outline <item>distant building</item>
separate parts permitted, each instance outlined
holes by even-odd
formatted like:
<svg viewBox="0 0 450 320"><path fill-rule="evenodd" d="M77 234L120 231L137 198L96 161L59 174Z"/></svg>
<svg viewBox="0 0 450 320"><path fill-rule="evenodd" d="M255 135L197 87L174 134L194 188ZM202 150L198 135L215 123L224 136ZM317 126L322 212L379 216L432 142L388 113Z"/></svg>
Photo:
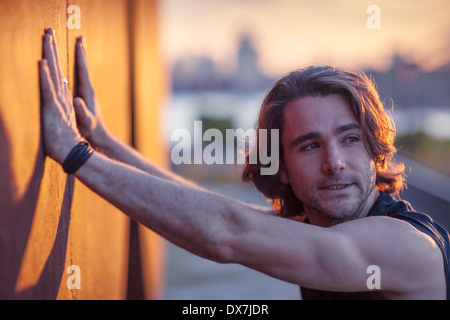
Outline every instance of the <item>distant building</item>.
<svg viewBox="0 0 450 320"><path fill-rule="evenodd" d="M239 45L236 56L237 60L237 65L233 74L229 76L219 72L211 59L207 57L201 57L187 58L176 62L172 71L172 86L175 91L220 90L231 90L235 91L240 90L246 91L263 90L268 88L275 79L268 77L261 72L258 63L258 53L252 43L251 38L248 34L243 34L239 42Z"/></svg>
<svg viewBox="0 0 450 320"><path fill-rule="evenodd" d="M422 107L450 107L450 66L429 72L423 72L418 65L407 61L406 59L396 54L392 60L392 65L390 69L385 72L380 72L368 69L364 71L369 75L372 75L377 85L381 98L388 97L393 99L395 105L403 107L421 106Z"/></svg>
<svg viewBox="0 0 450 320"><path fill-rule="evenodd" d="M276 79L266 76L259 67L258 60L258 53L253 44L249 34L243 34L240 39L236 57L237 62L235 72L230 76L218 71L214 61L208 57L199 57L187 58L176 62L172 71L172 83L174 91L192 91L213 90L236 91L255 91L268 90ZM384 72L369 69L365 70L366 74L373 76L382 99L391 98L397 106L407 107L411 106L450 107L450 65L430 72L423 72L419 66L398 55L393 55L391 68Z"/></svg>
<svg viewBox="0 0 450 320"><path fill-rule="evenodd" d="M223 78L215 69L214 61L207 57L192 57L177 61L175 62L172 72L172 86L175 91L182 90L194 91L201 90L215 90L223 88L222 87Z"/></svg>
<svg viewBox="0 0 450 320"><path fill-rule="evenodd" d="M251 38L248 34L243 34L241 37L237 54L237 66L235 72L232 77L226 80L226 87L229 89L250 91L253 90L259 90L267 88L275 80L269 77L268 77L261 72L258 63L258 54L252 43Z"/></svg>

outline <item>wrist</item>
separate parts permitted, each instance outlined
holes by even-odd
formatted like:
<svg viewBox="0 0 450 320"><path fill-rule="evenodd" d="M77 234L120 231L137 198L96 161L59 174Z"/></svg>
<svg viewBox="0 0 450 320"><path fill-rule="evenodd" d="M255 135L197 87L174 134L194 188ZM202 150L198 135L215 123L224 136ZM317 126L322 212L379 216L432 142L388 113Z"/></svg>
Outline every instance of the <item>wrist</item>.
<svg viewBox="0 0 450 320"><path fill-rule="evenodd" d="M93 147L99 150L105 152L103 151L107 150L113 139L113 135L106 129L100 128L98 128L94 134L90 137L89 141Z"/></svg>
<svg viewBox="0 0 450 320"><path fill-rule="evenodd" d="M68 174L74 174L90 157L94 152L87 142L81 141L76 144L71 150L65 159L62 165L64 171Z"/></svg>
<svg viewBox="0 0 450 320"><path fill-rule="evenodd" d="M61 165L62 165L64 161L67 157L72 149L83 140L79 135L72 137L63 139L61 135L55 139L50 143L45 142L46 146L46 155L54 160Z"/></svg>

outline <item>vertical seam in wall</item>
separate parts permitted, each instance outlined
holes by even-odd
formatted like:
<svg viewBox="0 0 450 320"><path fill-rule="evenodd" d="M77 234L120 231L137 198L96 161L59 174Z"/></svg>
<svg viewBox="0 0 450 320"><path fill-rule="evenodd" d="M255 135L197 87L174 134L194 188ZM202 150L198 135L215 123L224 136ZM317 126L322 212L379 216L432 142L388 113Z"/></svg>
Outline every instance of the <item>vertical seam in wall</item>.
<svg viewBox="0 0 450 320"><path fill-rule="evenodd" d="M128 21L128 36L129 58L128 56L129 62L129 69L130 95L130 141L131 145L136 149L135 128L135 100L134 98L135 94L134 71L134 39L133 24L133 20L134 0L129 0L131 1L127 1Z"/></svg>
<svg viewBox="0 0 450 320"><path fill-rule="evenodd" d="M66 0L65 13L65 21L64 25L66 32L66 67L67 73L66 78L70 81L70 65L69 44L69 30L67 26L67 22L68 16L67 9L69 5L69 0ZM68 231L68 247L66 251L69 255L70 265L73 265L72 248L72 239L71 235L70 228L72 217L72 213L70 211L68 226L69 230ZM75 290L71 289L73 290L69 290L71 299L73 300L76 299L75 294ZM71 84L73 95L74 93L75 83L71 82ZM75 180L73 186L73 190L69 190L72 194L71 196L73 197L75 186ZM72 211L72 205L69 209Z"/></svg>
<svg viewBox="0 0 450 320"><path fill-rule="evenodd" d="M67 75L67 79L70 79L70 75L69 60L69 33L67 25L68 14L67 13L67 9L69 5L69 0L66 0L66 4L65 13L66 17L64 25L66 30L66 51ZM72 84L72 89L74 86L74 84Z"/></svg>
<svg viewBox="0 0 450 320"><path fill-rule="evenodd" d="M126 299L139 300L145 299L145 287L143 281L143 271L139 226L136 222L130 219L129 228L129 249L127 278L126 295ZM136 148L136 119L135 96L136 92L134 75L135 77L135 65L134 56L135 50L134 23L135 1L132 0L127 1L128 39L128 45L129 77L130 87L129 85L130 95L130 142L133 147Z"/></svg>

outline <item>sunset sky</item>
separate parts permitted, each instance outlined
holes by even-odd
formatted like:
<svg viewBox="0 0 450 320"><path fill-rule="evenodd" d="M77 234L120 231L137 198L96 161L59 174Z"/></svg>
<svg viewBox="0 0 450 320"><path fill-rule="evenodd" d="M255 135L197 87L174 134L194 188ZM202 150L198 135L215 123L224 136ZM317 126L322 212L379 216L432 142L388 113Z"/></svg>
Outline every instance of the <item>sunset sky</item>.
<svg viewBox="0 0 450 320"><path fill-rule="evenodd" d="M213 58L225 69L232 66L239 36L244 32L250 34L259 53L259 62L262 70L271 75L278 75L298 67L310 64L330 64L348 67L362 68L367 67L382 69L390 67L392 53L396 52L411 59L427 70L450 63L450 0L444 0L374 0L317 0L313 1L299 0L165 0L160 2L161 47L165 58L169 63L182 57L197 56L207 56ZM370 30L365 23L371 14L365 12L370 5L378 5L381 13L381 30Z"/></svg>

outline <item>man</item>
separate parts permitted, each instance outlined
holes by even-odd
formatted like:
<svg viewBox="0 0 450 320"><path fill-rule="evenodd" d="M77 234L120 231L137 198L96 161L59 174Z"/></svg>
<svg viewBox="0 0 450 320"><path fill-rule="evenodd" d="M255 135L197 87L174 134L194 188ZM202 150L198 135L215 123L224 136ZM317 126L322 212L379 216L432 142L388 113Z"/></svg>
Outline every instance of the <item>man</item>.
<svg viewBox="0 0 450 320"><path fill-rule="evenodd" d="M394 134L393 128L371 83L361 75L326 67L313 67L294 72L280 80L268 94L263 104L258 122L259 128L280 129L280 171L274 175L263 176L258 169L264 164L247 164L243 176L244 180L253 181L260 191L273 201L273 210L243 203L205 190L186 180L154 165L128 146L115 139L104 126L99 105L89 77L83 40L77 40L76 59L79 97L72 99L60 68L53 30L49 29L43 39L43 58L39 65L43 114L42 120L46 153L95 192L116 206L131 218L148 227L175 244L197 255L222 263L239 263L285 281L300 284L304 298L325 298L444 299L449 297L448 234L425 215L413 212L407 203L394 200L389 194L396 194L403 184L402 166L396 166L392 163ZM374 266L380 270L381 285L375 288L368 286L368 270ZM83 137L92 145L102 152L95 152L83 141Z"/></svg>

